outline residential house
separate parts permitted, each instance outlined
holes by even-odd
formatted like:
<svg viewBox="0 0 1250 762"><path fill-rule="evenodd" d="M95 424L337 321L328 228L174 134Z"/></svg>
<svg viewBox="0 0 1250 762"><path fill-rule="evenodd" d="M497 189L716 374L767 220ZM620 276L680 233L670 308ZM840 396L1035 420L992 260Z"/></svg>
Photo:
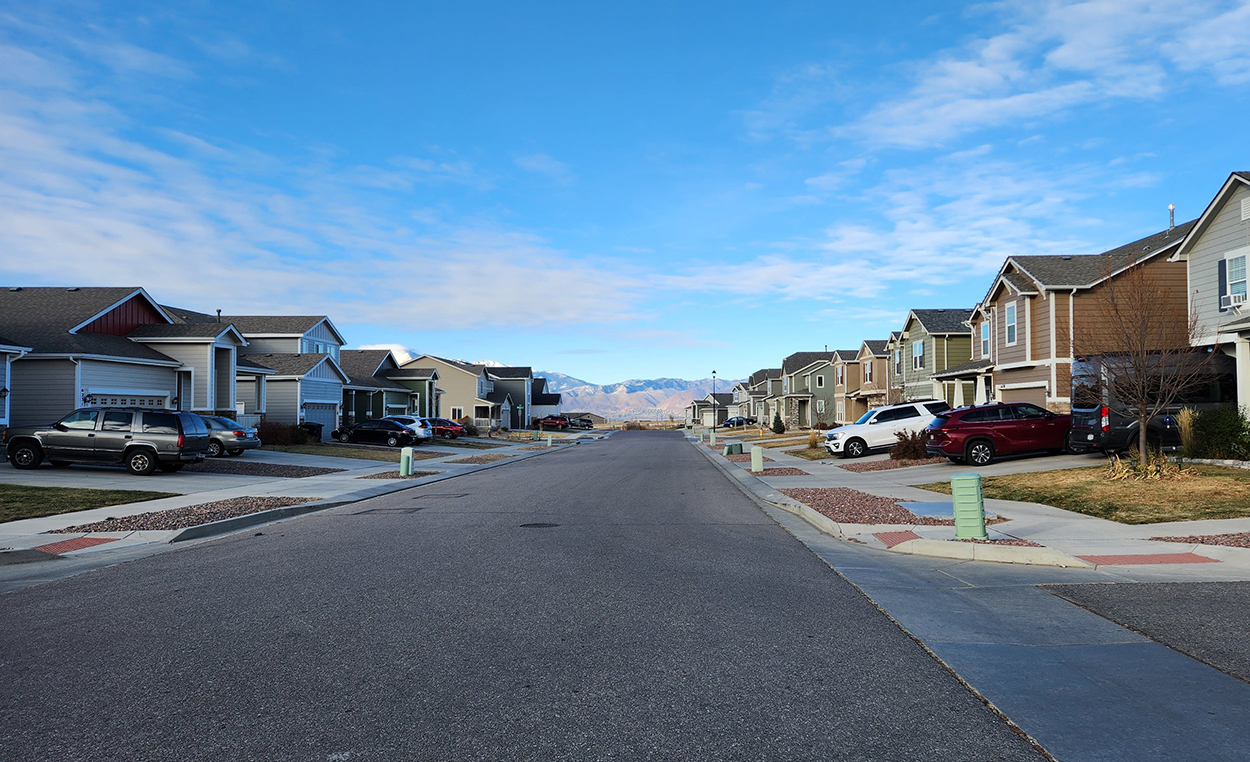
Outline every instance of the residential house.
<svg viewBox="0 0 1250 762"><path fill-rule="evenodd" d="M239 350L248 361L237 368L236 382L244 388L244 414L264 415L265 420L291 424L308 422L322 424L322 438L328 438L331 431L339 426L342 410L343 386L349 380L338 363L345 339L326 315L213 315L169 307L177 322L192 324L230 323L246 340L246 346ZM255 366L276 371L269 374L257 371Z"/></svg>
<svg viewBox="0 0 1250 762"><path fill-rule="evenodd" d="M745 417L750 416L749 380L744 380L736 383L731 391L732 397L732 401L728 409L728 418Z"/></svg>
<svg viewBox="0 0 1250 762"><path fill-rule="evenodd" d="M1070 410L1070 367L1083 330L1096 330L1104 319L1099 308L1103 291L1131 265L1142 265L1167 290L1149 309L1173 314L1177 321L1187 321L1188 301L1185 264L1173 258L1187 233L1194 227L1193 220L1099 254L1079 255L1012 256L1004 263L986 295L967 321L974 338L970 361L934 374L935 381L958 385L950 402L955 406L989 401L1028 402L1062 412Z"/></svg>
<svg viewBox="0 0 1250 762"><path fill-rule="evenodd" d="M13 360L21 357L30 351L29 347L18 346L0 335L0 429L10 424L10 413L11 365Z"/></svg>
<svg viewBox="0 0 1250 762"><path fill-rule="evenodd" d="M837 350L833 353L834 401L834 425L844 425L854 421L859 417L856 413L856 398L852 396L859 388L861 375L859 371L858 354L857 350Z"/></svg>
<svg viewBox="0 0 1250 762"><path fill-rule="evenodd" d="M559 415L562 402L562 394L549 391L547 378L534 376L531 388L531 404L530 413L535 418L540 419L550 415Z"/></svg>
<svg viewBox="0 0 1250 762"><path fill-rule="evenodd" d="M388 376L401 372L398 364L390 350L340 350L339 365L349 380L343 387L342 411L343 426L374 418L413 412L413 391L406 385Z"/></svg>
<svg viewBox="0 0 1250 762"><path fill-rule="evenodd" d="M971 311L966 309L916 309L909 313L897 342L903 358L902 396L903 400L944 399L953 406L959 398L971 397L971 386L963 388L964 381L935 379L934 374L967 362L971 359L971 333L967 324Z"/></svg>
<svg viewBox="0 0 1250 762"><path fill-rule="evenodd" d="M780 381L781 369L776 367L769 369L760 369L751 374L747 379L746 398L744 402L739 404L746 410L741 415L754 418L761 424L767 426L771 423L765 400L770 396L769 385L770 380Z"/></svg>
<svg viewBox="0 0 1250 762"><path fill-rule="evenodd" d="M512 412L510 420L512 429L529 429L534 417L532 412L533 372L530 366L487 366L486 370L495 390L506 392L511 398Z"/></svg>
<svg viewBox="0 0 1250 762"><path fill-rule="evenodd" d="M856 354L855 361L858 367L859 387L848 393L850 421L854 421L870 410L887 404L889 388L889 374L890 354L887 349L888 340L865 340Z"/></svg>
<svg viewBox="0 0 1250 762"><path fill-rule="evenodd" d="M228 321L192 329L182 326L141 287L14 287L0 290L0 335L5 336L5 405L11 425L38 424L56 420L80 406L98 404L143 406L233 415L235 400L234 371L238 353L248 342Z"/></svg>
<svg viewBox="0 0 1250 762"><path fill-rule="evenodd" d="M410 395L410 414L424 417L443 418L442 397L444 393L438 386L441 377L437 369L430 367L420 367L408 365L386 373L386 378L408 388Z"/></svg>
<svg viewBox="0 0 1250 762"><path fill-rule="evenodd" d="M436 371L439 377L438 387L442 394L437 403L443 416L459 421L470 419L483 433L497 428L512 428L512 398L505 389L497 389L485 366L425 354L411 359L401 366L404 371Z"/></svg>
<svg viewBox="0 0 1250 762"><path fill-rule="evenodd" d="M1212 347L1235 358L1237 381L1237 400L1245 411L1250 411L1250 298L1247 294L1247 266L1250 261L1250 172L1233 172L1186 235L1171 258L1186 265L1189 300L1189 307L1197 318L1200 334L1194 344Z"/></svg>
<svg viewBox="0 0 1250 762"><path fill-rule="evenodd" d="M729 408L733 400L731 392L717 393L709 393L700 399L693 400L686 408L686 425L700 425L706 427L718 426L724 423L729 417Z"/></svg>
<svg viewBox="0 0 1250 762"><path fill-rule="evenodd" d="M886 351L889 357L887 368L888 374L886 404L893 404L903 399L903 392L905 380L904 358L903 357L904 343L901 331L892 331L886 345Z"/></svg>
<svg viewBox="0 0 1250 762"><path fill-rule="evenodd" d="M759 420L767 426L771 426L776 418L783 417L782 397L784 393L784 384L782 371L779 367L774 375L770 372L767 378L763 380L765 394L760 401L764 414Z"/></svg>
<svg viewBox="0 0 1250 762"><path fill-rule="evenodd" d="M833 353L826 351L814 352L796 352L783 359L781 371L782 381L782 394L780 401L783 421L788 429L813 426L817 420L828 420L832 415L834 396L832 363Z"/></svg>

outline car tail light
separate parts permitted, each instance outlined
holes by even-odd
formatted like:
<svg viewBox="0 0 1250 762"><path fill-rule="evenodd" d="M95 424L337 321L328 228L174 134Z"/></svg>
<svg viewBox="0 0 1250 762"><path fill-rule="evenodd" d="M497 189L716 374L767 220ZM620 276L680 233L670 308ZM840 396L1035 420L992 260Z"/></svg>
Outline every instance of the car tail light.
<svg viewBox="0 0 1250 762"><path fill-rule="evenodd" d="M184 445L184 433L180 432L178 436L177 443L177 447L181 449Z"/></svg>
<svg viewBox="0 0 1250 762"><path fill-rule="evenodd" d="M240 430L236 430L231 433L236 437L243 438L247 438L247 433Z"/></svg>
<svg viewBox="0 0 1250 762"><path fill-rule="evenodd" d="M1103 406L1100 411L1100 425L1103 432L1109 432L1109 407Z"/></svg>

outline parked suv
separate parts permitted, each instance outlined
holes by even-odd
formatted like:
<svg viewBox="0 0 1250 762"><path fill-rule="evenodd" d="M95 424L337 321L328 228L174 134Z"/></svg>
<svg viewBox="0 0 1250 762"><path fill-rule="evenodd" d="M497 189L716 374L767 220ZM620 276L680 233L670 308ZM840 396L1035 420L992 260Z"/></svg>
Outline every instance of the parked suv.
<svg viewBox="0 0 1250 762"><path fill-rule="evenodd" d="M569 419L562 415L549 415L537 421L538 427L542 428L563 430L568 429L572 425Z"/></svg>
<svg viewBox="0 0 1250 762"><path fill-rule="evenodd" d="M876 449L892 447L898 440L896 435L900 432L916 433L923 430L931 423L935 416L950 409L946 402L938 400L924 400L880 407L867 412L854 423L830 430L825 437L825 447L831 455L838 455L842 457L860 457Z"/></svg>
<svg viewBox="0 0 1250 762"><path fill-rule="evenodd" d="M988 465L999 455L1029 452L1046 452L1057 454L1065 450L1071 418L1028 403L1001 403L956 409L937 416L928 428L927 452L936 457L946 457L956 463L966 462L975 466Z"/></svg>
<svg viewBox="0 0 1250 762"><path fill-rule="evenodd" d="M454 439L466 434L467 430L464 425L453 420L440 418L429 419L432 426L434 435L441 438L450 439Z"/></svg>
<svg viewBox="0 0 1250 762"><path fill-rule="evenodd" d="M8 460L17 469L36 469L46 458L54 467L64 467L74 463L123 464L135 475L148 475L158 468L166 472L177 471L187 464L203 461L209 444L209 432L200 416L190 413L144 408L89 407L76 410L55 423L47 426L9 427L3 434Z"/></svg>

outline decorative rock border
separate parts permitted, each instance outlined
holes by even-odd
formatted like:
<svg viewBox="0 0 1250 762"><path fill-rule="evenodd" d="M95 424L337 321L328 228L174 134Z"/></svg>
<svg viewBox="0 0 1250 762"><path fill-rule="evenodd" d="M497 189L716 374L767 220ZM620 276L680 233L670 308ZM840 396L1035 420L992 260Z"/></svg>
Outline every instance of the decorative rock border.
<svg viewBox="0 0 1250 762"><path fill-rule="evenodd" d="M1191 464L1218 466L1236 468L1244 470L1250 470L1250 461L1246 461L1226 459L1175 458L1169 458L1170 461L1175 462Z"/></svg>

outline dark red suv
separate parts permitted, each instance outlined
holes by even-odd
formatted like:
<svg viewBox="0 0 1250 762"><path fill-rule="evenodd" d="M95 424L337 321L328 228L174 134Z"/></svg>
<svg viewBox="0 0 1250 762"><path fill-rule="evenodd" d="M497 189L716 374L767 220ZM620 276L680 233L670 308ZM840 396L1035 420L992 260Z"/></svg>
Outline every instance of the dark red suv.
<svg viewBox="0 0 1250 762"><path fill-rule="evenodd" d="M454 439L466 434L466 429L464 425L453 420L438 418L429 419L433 430L434 436L446 439Z"/></svg>
<svg viewBox="0 0 1250 762"><path fill-rule="evenodd" d="M1065 450L1070 422L1070 415L1054 413L1029 403L1001 403L962 408L939 414L929 426L926 449L930 455L949 458L953 462L983 466L992 462L997 455L1042 451L1058 454Z"/></svg>

